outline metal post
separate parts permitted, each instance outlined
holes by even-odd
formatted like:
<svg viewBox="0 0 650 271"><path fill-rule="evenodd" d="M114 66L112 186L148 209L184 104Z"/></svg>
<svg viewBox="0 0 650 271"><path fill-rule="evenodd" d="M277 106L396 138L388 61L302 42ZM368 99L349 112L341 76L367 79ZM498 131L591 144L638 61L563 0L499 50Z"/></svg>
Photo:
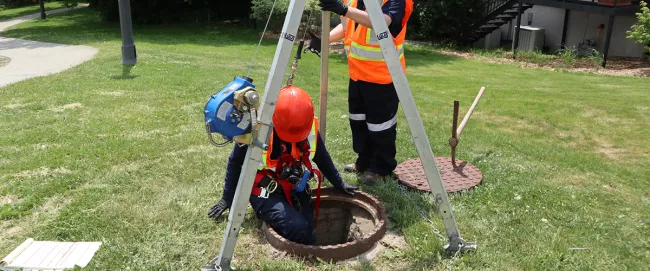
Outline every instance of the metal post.
<svg viewBox="0 0 650 271"><path fill-rule="evenodd" d="M39 0L40 7L40 11L41 19L46 19L46 15L44 5L44 0Z"/></svg>
<svg viewBox="0 0 650 271"><path fill-rule="evenodd" d="M137 56L136 49L134 43L132 31L132 25L130 4L130 0L118 0L119 11L121 32L122 36L122 65L133 65L137 63Z"/></svg>
<svg viewBox="0 0 650 271"><path fill-rule="evenodd" d="M522 14L523 4L521 1L519 1L518 6L517 24L517 28L515 32L515 37L514 39L512 49L513 47L513 58L516 58L516 54L518 49L520 32L521 24L521 18Z"/></svg>
<svg viewBox="0 0 650 271"><path fill-rule="evenodd" d="M277 99L284 80L285 71L288 65L293 46L304 9L306 4L306 0L291 0L276 50L274 58L264 91L259 112L259 121L261 124L256 140L258 142L267 142L271 131L272 126L271 121ZM220 254L214 259L210 263L213 268L221 270L232 270L230 266L233 256L240 227L244 219L249 198L253 185L255 176L261 159L262 149L255 147L249 146L245 159L245 163L240 176L231 208L229 214L228 223L221 246Z"/></svg>
<svg viewBox="0 0 650 271"><path fill-rule="evenodd" d="M604 51L604 55L602 65L603 68L605 68L607 63L608 53L611 40L611 36L613 31L614 25L614 21L615 17L614 15L610 15L605 45Z"/></svg>
<svg viewBox="0 0 650 271"><path fill-rule="evenodd" d="M452 164L455 168L456 166L456 147L458 144L458 137L457 130L459 111L459 101L454 101L453 113L452 130L452 135L449 141L451 148L451 152Z"/></svg>
<svg viewBox="0 0 650 271"><path fill-rule="evenodd" d="M326 129L327 107L328 79L328 69L329 47L330 18L330 13L331 12L327 11L322 12L321 39L321 63L320 86L320 99L319 104L320 108L319 119L319 129L322 140L326 143Z"/></svg>
<svg viewBox="0 0 650 271"><path fill-rule="evenodd" d="M417 150L436 204L443 221L449 241L449 244L444 247L449 251L472 250L476 248L475 244L466 242L462 239L456 223L448 196L441 178L440 172L434 157L422 120L420 116L403 68L402 68L396 48L392 40L389 30L379 3L376 1L365 1L367 11L381 47L383 55L395 87L410 129L415 146Z"/></svg>

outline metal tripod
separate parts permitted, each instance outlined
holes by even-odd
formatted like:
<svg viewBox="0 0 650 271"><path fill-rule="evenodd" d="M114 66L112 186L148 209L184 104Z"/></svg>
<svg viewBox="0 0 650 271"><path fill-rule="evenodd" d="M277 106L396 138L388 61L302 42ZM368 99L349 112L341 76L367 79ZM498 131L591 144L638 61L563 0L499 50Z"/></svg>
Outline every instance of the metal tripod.
<svg viewBox="0 0 650 271"><path fill-rule="evenodd" d="M417 150L425 171L431 191L442 218L449 241L444 249L451 251L474 250L476 245L465 241L461 238L439 170L434 158L424 126L418 111L398 55L390 34L379 3L375 1L366 1L366 7L374 30L377 35L382 51L404 112ZM306 0L291 0L264 91L259 116L261 125L256 140L260 142L268 142L269 135L272 128L271 120L280 89L284 80L284 74L290 59L292 49L304 9L306 4ZM227 226L219 255L203 270L232 270L230 265L232 260L240 228L245 216L248 201L260 161L262 152L261 148L250 146L248 150L230 211ZM327 67L328 41L325 25L324 26L323 41L325 45L321 47L324 62L321 67ZM326 70L321 75L321 84L327 83L327 75ZM329 14L324 14L323 18L327 16L327 28L329 25Z"/></svg>

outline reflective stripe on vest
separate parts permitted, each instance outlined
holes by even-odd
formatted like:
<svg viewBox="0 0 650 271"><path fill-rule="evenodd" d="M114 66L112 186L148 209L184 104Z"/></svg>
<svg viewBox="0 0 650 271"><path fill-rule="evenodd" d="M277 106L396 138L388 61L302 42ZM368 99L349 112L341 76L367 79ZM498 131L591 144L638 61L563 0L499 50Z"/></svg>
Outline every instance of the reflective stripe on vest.
<svg viewBox="0 0 650 271"><path fill-rule="evenodd" d="M360 45L353 41L349 50L349 57L367 61L385 62L385 60L381 48L365 46ZM400 59L404 57L404 49L403 45L397 45L397 51Z"/></svg>

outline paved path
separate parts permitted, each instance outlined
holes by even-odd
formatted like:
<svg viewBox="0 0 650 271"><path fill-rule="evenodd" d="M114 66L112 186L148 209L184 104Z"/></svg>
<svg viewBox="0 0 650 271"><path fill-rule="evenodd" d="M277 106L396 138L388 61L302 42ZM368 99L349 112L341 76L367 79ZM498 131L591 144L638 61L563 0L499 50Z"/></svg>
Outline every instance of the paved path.
<svg viewBox="0 0 650 271"><path fill-rule="evenodd" d="M93 58L99 49L87 46L76 46L8 38L1 37L1 32L14 25L36 18L41 18L39 13L3 21L0 21L0 55L11 59L6 66L0 67L0 87L31 78L40 76L44 76L60 72L68 69L80 64ZM47 12L48 15L68 11L68 7L62 9L52 10ZM76 8L86 7L83 4Z"/></svg>

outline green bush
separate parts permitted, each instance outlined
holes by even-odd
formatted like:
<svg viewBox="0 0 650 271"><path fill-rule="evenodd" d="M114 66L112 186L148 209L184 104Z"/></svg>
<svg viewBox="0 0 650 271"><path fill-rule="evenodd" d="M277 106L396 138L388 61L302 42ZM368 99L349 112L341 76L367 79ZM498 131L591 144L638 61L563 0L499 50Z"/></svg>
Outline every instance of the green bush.
<svg viewBox="0 0 650 271"><path fill-rule="evenodd" d="M257 25L262 25L266 24L269 15L274 2L274 0L252 0L252 12L250 16L251 19L255 20ZM273 31L277 31L281 30L289 5L290 0L278 0L273 10L273 13L269 22L269 30ZM309 18L309 14L311 13L311 22L309 25L310 30L314 30L321 24L321 11L317 5L318 1L316 0L308 0L302 18L303 26L306 25Z"/></svg>
<svg viewBox="0 0 650 271"><path fill-rule="evenodd" d="M484 1L478 0L414 0L414 10L409 21L407 34L409 39L433 41L433 42L444 43L459 39L461 35L469 30L471 25L481 18L483 13L482 6Z"/></svg>
<svg viewBox="0 0 650 271"><path fill-rule="evenodd" d="M636 13L638 20L636 24L632 26L631 30L627 31L628 38L634 39L637 43L642 44L646 46L650 45L650 9L645 1L641 1L641 8L640 12Z"/></svg>

